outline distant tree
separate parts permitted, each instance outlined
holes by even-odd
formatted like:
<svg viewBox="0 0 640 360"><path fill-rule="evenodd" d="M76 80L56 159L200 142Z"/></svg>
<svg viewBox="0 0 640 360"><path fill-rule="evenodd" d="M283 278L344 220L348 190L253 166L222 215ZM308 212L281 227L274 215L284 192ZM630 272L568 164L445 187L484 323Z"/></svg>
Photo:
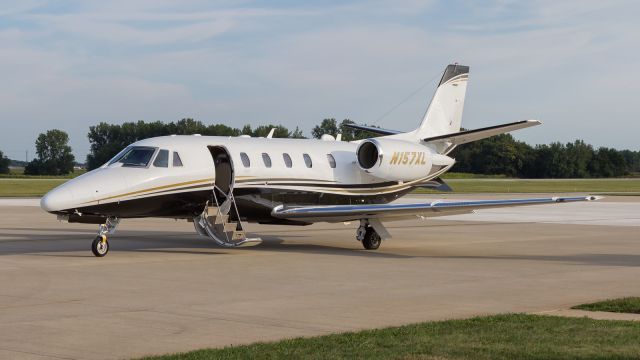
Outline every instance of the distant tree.
<svg viewBox="0 0 640 360"><path fill-rule="evenodd" d="M274 125L268 124L270 125L262 125L257 127L252 131L251 135L254 137L265 137L268 135L272 128L276 129L273 136L275 138L288 138L291 134L287 128L281 125Z"/></svg>
<svg viewBox="0 0 640 360"><path fill-rule="evenodd" d="M30 162L25 168L25 174L36 175L64 175L72 172L74 167L75 159L72 153L72 149L68 144L69 138L67 133L61 130L53 129L39 135L36 141L36 148L37 158Z"/></svg>
<svg viewBox="0 0 640 360"><path fill-rule="evenodd" d="M623 150L619 153L624 157L627 168L627 173L640 173L640 151Z"/></svg>
<svg viewBox="0 0 640 360"><path fill-rule="evenodd" d="M349 141L360 140L373 137L380 136L380 135L366 131L351 128L346 125L351 124L355 124L355 122L349 119L344 119L340 124L339 128L342 135L342 140Z"/></svg>
<svg viewBox="0 0 640 360"><path fill-rule="evenodd" d="M173 134L180 135L189 135L194 134L224 136L237 136L241 134L240 130L221 124L204 125L201 121L187 118L176 122L164 123L159 121L151 122L138 121L136 122L127 122L120 125L114 124L109 124L102 122L95 126L91 126L89 130L88 136L90 144L90 152L87 156L86 163L88 170L94 169L105 163L125 147L136 141L152 137L169 135Z"/></svg>
<svg viewBox="0 0 640 360"><path fill-rule="evenodd" d="M244 126L241 131L241 135L247 135L252 136L253 132L251 125L248 124Z"/></svg>
<svg viewBox="0 0 640 360"><path fill-rule="evenodd" d="M303 133L299 128L300 127L296 126L296 129L292 132L290 137L296 139L306 139L306 138Z"/></svg>
<svg viewBox="0 0 640 360"><path fill-rule="evenodd" d="M312 130L312 136L317 139L320 139L322 135L327 134L331 135L335 137L338 132L338 126L335 118L328 118L323 120L322 120L321 124L316 126Z"/></svg>
<svg viewBox="0 0 640 360"><path fill-rule="evenodd" d="M575 142L566 144L566 161L568 168L567 177L572 178L586 178L591 176L588 167L594 155L594 151L592 146L587 144L581 140L576 140Z"/></svg>
<svg viewBox="0 0 640 360"><path fill-rule="evenodd" d="M604 147L600 147L596 152L592 160L589 165L589 172L595 177L616 177L626 175L626 164L625 159L621 153L614 149Z"/></svg>
<svg viewBox="0 0 640 360"><path fill-rule="evenodd" d="M377 136L379 135L365 131L354 129L347 126L347 124L354 124L356 123L349 119L344 119L339 125L334 118L327 118L322 121L320 125L315 126L312 130L312 136L319 139L324 134L328 134L336 137L338 133L342 134L342 140L347 141L359 140Z"/></svg>
<svg viewBox="0 0 640 360"><path fill-rule="evenodd" d="M0 174L8 174L10 170L9 167L11 161L4 155L2 151L0 151Z"/></svg>
<svg viewBox="0 0 640 360"><path fill-rule="evenodd" d="M531 161L532 152L532 148L525 143L517 141L509 134L503 134L497 136L466 144L456 148L450 156L456 159L456 163L452 170L458 172L464 172L482 174L500 174L514 177L520 175Z"/></svg>

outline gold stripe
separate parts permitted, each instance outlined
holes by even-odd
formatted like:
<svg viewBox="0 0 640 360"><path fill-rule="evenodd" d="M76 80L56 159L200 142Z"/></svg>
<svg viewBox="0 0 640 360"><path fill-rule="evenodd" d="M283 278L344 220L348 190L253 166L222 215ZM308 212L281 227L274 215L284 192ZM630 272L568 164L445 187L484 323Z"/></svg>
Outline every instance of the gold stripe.
<svg viewBox="0 0 640 360"><path fill-rule="evenodd" d="M107 197L96 200L90 201L89 202L101 201L108 200L119 197L123 197L140 194L153 191L172 188L177 187L194 184L204 182L210 183L212 184L214 180L212 179L200 179L202 180L197 180L172 184L145 189Z"/></svg>

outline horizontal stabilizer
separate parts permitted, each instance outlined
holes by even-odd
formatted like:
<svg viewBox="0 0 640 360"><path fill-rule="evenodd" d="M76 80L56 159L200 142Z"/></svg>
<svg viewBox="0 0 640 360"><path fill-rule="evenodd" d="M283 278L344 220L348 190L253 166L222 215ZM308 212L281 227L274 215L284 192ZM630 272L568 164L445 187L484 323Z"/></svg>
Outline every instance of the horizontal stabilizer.
<svg viewBox="0 0 640 360"><path fill-rule="evenodd" d="M369 132L381 135L393 135L398 134L403 132L400 131L392 130L379 128L377 127L363 125L353 124L343 124L343 127L344 126L355 129Z"/></svg>
<svg viewBox="0 0 640 360"><path fill-rule="evenodd" d="M424 142L447 142L456 145L464 144L508 132L529 127L540 125L542 123L537 120L525 120L516 122L472 130L449 134L431 137L423 139Z"/></svg>

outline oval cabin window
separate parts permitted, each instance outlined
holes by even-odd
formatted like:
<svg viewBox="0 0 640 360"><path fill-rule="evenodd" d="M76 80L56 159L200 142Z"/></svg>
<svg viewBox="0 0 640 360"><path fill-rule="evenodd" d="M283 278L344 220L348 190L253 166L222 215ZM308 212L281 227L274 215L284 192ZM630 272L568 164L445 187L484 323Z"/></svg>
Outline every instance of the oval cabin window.
<svg viewBox="0 0 640 360"><path fill-rule="evenodd" d="M264 164L267 168L271 168L272 164L270 156L266 153L262 153L262 156Z"/></svg>
<svg viewBox="0 0 640 360"><path fill-rule="evenodd" d="M249 168L250 166L250 160L247 154L243 152L241 152L240 155L242 163L245 168Z"/></svg>
<svg viewBox="0 0 640 360"><path fill-rule="evenodd" d="M305 153L304 155L303 153L303 158L306 166L308 167L306 168L311 168L312 166L312 161L309 155Z"/></svg>
<svg viewBox="0 0 640 360"><path fill-rule="evenodd" d="M291 168L292 166L292 160L289 154L287 153L283 153L283 159L285 164L287 168Z"/></svg>

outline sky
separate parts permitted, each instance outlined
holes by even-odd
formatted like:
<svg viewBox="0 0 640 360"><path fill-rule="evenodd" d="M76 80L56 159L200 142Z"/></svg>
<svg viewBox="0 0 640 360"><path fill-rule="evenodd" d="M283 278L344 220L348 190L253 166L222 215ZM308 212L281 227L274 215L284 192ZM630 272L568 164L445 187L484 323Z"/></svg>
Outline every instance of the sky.
<svg viewBox="0 0 640 360"><path fill-rule="evenodd" d="M12 159L24 159L26 149L32 158L37 134L56 127L67 132L77 160L83 162L89 149L87 130L98 122L171 121L187 118L237 127L275 123L294 129L298 125L306 134L324 118L346 119L406 131L418 126L446 64L457 62L471 67L462 126L470 129L526 119L540 119L544 125L514 133L515 138L534 144L581 139L596 146L640 150L640 123L635 102L640 92L640 21L640 2L611 0L449 1L277 1L123 0L98 1L0 0L0 149Z"/></svg>

